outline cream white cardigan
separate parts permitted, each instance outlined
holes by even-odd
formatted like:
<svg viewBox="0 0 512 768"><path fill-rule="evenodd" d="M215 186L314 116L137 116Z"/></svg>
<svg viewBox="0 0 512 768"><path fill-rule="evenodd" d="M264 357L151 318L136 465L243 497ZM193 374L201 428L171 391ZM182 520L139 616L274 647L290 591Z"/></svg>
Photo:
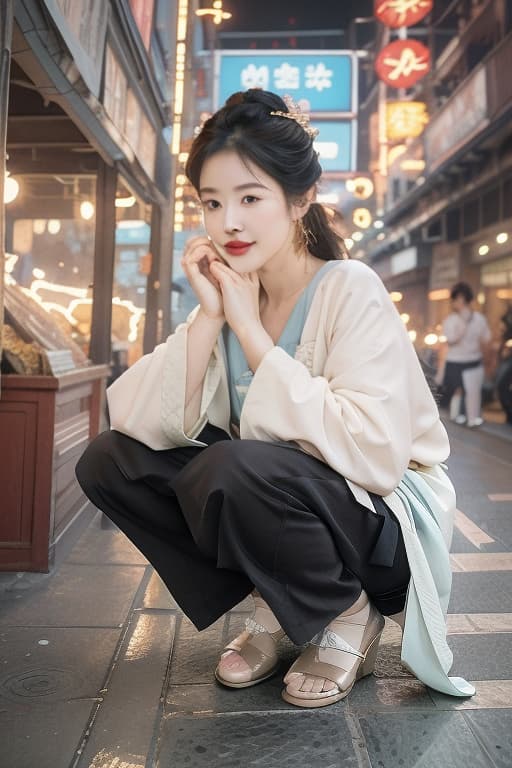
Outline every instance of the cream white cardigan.
<svg viewBox="0 0 512 768"><path fill-rule="evenodd" d="M432 467L445 460L449 453L448 438L414 350L403 323L377 274L361 262L346 260L327 272L318 284L294 359L277 346L266 353L254 376L241 413L240 438L268 441L295 441L305 451L321 459L346 478L362 488L384 496L395 489L411 461ZM193 315L149 355L142 358L109 387L108 400L112 427L158 450L181 446L202 445L196 438L207 421L230 433L230 411L227 378L221 346L215 346L204 382L200 418L187 435L184 430L187 331Z"/></svg>
<svg viewBox="0 0 512 768"><path fill-rule="evenodd" d="M408 334L377 273L360 262L346 260L329 270L318 284L294 359L277 346L267 352L254 375L242 408L239 437L267 441L294 441L306 452L321 459L345 477L358 502L374 510L368 491L383 496L399 520L406 544L411 574L402 651L403 660L426 684L456 696L473 694L474 688L461 679L447 677L452 655L446 643L445 617L451 582L448 554L455 511L455 492L441 465L450 452L447 435ZM203 385L200 418L187 435L184 431L187 332L196 310L167 340L141 359L112 384L107 393L112 427L158 450L182 446L205 445L196 439L207 421L230 433L230 403L221 338L213 351Z"/></svg>

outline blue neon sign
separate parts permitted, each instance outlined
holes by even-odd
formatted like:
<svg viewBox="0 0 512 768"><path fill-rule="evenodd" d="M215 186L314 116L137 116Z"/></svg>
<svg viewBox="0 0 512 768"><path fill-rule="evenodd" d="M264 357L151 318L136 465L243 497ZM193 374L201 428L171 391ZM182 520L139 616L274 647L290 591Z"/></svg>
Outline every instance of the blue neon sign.
<svg viewBox="0 0 512 768"><path fill-rule="evenodd" d="M355 121L317 121L311 121L311 126L318 129L319 133L315 139L315 147L319 154L319 160L323 170L327 172L343 172L355 170L354 161L353 135L356 125Z"/></svg>
<svg viewBox="0 0 512 768"><path fill-rule="evenodd" d="M351 53L343 52L328 52L320 51L304 53L287 52L278 54L260 51L217 51L216 66L216 91L215 96L216 108L222 105L232 93L256 87L272 91L280 95L289 94L295 101L308 102L306 108L312 112L354 112L355 70Z"/></svg>

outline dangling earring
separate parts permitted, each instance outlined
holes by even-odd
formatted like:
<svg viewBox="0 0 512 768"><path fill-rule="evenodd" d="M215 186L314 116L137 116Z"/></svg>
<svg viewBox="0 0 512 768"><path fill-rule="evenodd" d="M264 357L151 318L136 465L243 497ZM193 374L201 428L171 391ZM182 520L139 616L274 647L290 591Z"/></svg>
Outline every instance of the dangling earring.
<svg viewBox="0 0 512 768"><path fill-rule="evenodd" d="M295 220L295 232L294 243L297 250L307 252L312 241L315 240L313 233L307 228L305 226L302 218Z"/></svg>

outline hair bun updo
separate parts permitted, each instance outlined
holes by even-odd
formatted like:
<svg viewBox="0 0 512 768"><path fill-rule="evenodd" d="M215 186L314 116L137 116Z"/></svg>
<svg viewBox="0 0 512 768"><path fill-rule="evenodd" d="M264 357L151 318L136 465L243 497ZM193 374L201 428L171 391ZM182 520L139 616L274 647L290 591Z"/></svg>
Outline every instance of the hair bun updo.
<svg viewBox="0 0 512 768"><path fill-rule="evenodd" d="M264 171L279 184L290 204L296 203L315 187L321 175L322 171L311 136L296 118L282 119L293 114L284 100L277 94L259 89L250 89L233 93L222 107L207 120L192 144L185 171L196 191L200 190L200 177L204 163L215 154L224 151L234 151L243 160ZM318 257L327 260L341 257L339 244L320 205L312 204L303 221L312 234L309 250Z"/></svg>

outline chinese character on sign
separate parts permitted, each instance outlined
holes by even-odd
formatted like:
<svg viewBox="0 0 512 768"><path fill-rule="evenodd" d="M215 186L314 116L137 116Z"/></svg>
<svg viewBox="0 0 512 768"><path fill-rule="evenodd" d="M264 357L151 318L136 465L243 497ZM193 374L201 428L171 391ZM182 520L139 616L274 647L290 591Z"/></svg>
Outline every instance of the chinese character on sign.
<svg viewBox="0 0 512 768"><path fill-rule="evenodd" d="M395 41L382 49L377 58L375 68L380 79L390 86L397 88L406 88L410 87L425 75L430 70L430 51L421 43L409 39Z"/></svg>
<svg viewBox="0 0 512 768"><path fill-rule="evenodd" d="M307 65L305 72L306 81L305 84L306 88L316 89L320 92L325 88L332 88L332 82L333 70L327 69L324 63L321 62L315 65Z"/></svg>
<svg viewBox="0 0 512 768"><path fill-rule="evenodd" d="M433 6L433 0L376 0L375 5L375 16L384 24L392 28L413 26L431 11Z"/></svg>
<svg viewBox="0 0 512 768"><path fill-rule="evenodd" d="M400 140L419 136L428 122L428 116L425 103L421 102L415 102L398 101L394 102L388 102L386 106L387 117L386 124L387 137L391 140Z"/></svg>
<svg viewBox="0 0 512 768"><path fill-rule="evenodd" d="M241 80L241 85L243 89L258 88L265 90L268 90L269 84L269 70L268 66L263 66L257 67L253 64L250 64L242 70L240 78Z"/></svg>
<svg viewBox="0 0 512 768"><path fill-rule="evenodd" d="M300 87L300 72L299 67L293 66L285 62L279 67L274 70L275 88L280 90L297 89Z"/></svg>

